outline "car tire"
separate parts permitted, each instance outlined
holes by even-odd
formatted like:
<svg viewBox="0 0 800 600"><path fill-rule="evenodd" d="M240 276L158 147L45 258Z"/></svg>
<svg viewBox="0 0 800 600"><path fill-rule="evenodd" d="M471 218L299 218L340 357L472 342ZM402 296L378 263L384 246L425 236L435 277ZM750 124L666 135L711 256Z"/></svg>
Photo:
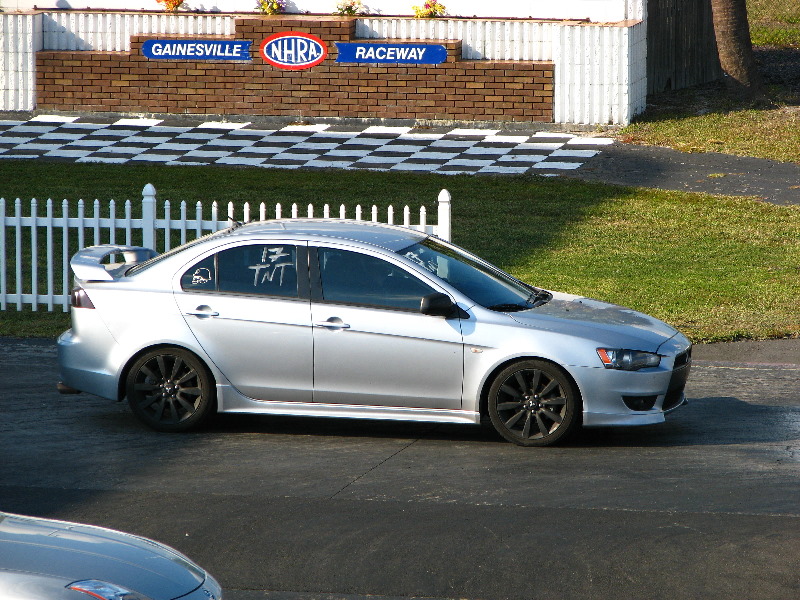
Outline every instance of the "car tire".
<svg viewBox="0 0 800 600"><path fill-rule="evenodd" d="M126 381L126 391L129 404L135 416L146 425L158 431L171 432L185 431L198 426L209 418L216 411L216 390L213 379L203 362L190 352L177 348L162 348L145 353L131 366Z"/></svg>
<svg viewBox="0 0 800 600"><path fill-rule="evenodd" d="M555 364L541 360L527 360L512 364L498 374L490 387L487 406L491 422L497 432L505 439L521 446L548 446L564 440L580 426L582 405L579 392L570 377Z"/></svg>

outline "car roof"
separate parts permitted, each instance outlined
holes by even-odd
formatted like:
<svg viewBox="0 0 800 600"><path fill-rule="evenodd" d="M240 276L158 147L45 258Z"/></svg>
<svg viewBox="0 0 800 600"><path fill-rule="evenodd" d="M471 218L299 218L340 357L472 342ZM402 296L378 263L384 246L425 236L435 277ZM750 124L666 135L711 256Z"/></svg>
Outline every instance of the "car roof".
<svg viewBox="0 0 800 600"><path fill-rule="evenodd" d="M235 236L287 236L306 239L310 241L341 240L353 241L376 246L392 251L398 251L426 238L428 234L403 227L372 222L331 219L280 219L245 224L226 231L224 235Z"/></svg>

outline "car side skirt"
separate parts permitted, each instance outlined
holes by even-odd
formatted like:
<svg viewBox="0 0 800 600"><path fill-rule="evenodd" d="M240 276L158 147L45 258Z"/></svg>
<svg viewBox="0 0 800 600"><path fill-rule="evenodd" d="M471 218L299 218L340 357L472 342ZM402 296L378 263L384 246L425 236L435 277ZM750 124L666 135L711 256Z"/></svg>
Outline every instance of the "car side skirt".
<svg viewBox="0 0 800 600"><path fill-rule="evenodd" d="M359 405L267 401L250 399L242 395L229 385L217 385L218 413L237 413L266 414L367 419L472 424L480 424L480 414L474 411L420 408L390 407Z"/></svg>

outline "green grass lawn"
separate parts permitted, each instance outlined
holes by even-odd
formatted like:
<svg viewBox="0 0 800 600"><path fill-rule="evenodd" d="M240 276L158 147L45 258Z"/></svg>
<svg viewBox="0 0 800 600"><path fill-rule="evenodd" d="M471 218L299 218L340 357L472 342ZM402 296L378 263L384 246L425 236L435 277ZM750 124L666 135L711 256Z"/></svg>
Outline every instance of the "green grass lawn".
<svg viewBox="0 0 800 600"><path fill-rule="evenodd" d="M752 41L755 46L795 46L800 47L800 0L747 0L748 16Z"/></svg>
<svg viewBox="0 0 800 600"><path fill-rule="evenodd" d="M770 107L759 107L741 103L729 97L723 85L711 84L694 88L663 93L651 99L647 111L616 136L623 142L671 147L684 152L713 152L770 159L785 162L800 162L800 107L779 101Z"/></svg>
<svg viewBox="0 0 800 600"><path fill-rule="evenodd" d="M259 202L331 203L426 206L433 212L438 191L446 187L453 194L453 241L484 257L532 284L619 303L654 315L678 327L696 341L800 336L800 315L795 306L800 285L800 208L776 206L749 200L591 184L561 178L418 175L368 172L311 171L111 165L81 165L24 161L0 161L0 197L31 199L139 199L142 187L149 182L156 186L160 200ZM53 336L69 325L66 314L10 310L0 312L0 335Z"/></svg>

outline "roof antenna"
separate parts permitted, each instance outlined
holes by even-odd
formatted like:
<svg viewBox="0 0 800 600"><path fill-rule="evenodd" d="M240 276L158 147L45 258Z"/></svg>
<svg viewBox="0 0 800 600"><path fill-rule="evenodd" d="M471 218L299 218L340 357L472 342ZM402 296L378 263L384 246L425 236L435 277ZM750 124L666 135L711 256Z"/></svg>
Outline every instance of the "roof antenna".
<svg viewBox="0 0 800 600"><path fill-rule="evenodd" d="M229 229L234 230L244 225L244 223L240 221L235 220L233 216L229 214L228 218L229 224L230 222Z"/></svg>

